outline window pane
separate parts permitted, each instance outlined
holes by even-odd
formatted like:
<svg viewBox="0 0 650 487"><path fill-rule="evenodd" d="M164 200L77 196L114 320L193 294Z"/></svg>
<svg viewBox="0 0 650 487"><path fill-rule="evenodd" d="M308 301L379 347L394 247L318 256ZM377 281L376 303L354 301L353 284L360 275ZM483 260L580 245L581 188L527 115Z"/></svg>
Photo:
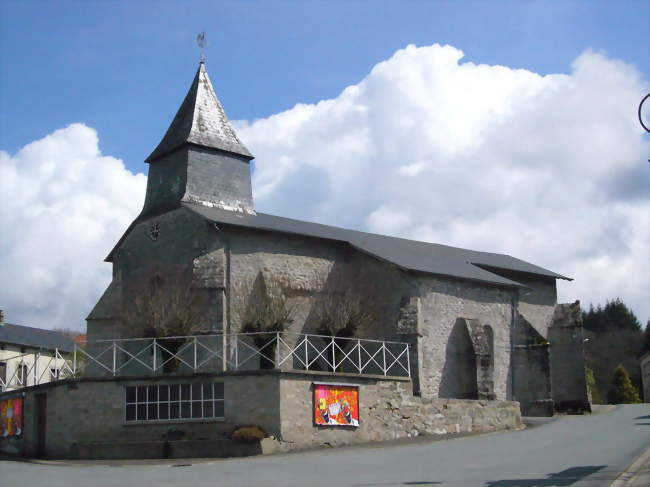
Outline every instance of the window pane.
<svg viewBox="0 0 650 487"><path fill-rule="evenodd" d="M213 401L204 401L203 404L203 417L206 418L210 418L214 416L214 414Z"/></svg>
<svg viewBox="0 0 650 487"><path fill-rule="evenodd" d="M201 409L202 403L197 401L193 401L191 404L192 412L192 418L200 418L202 417L202 413Z"/></svg>
<svg viewBox="0 0 650 487"><path fill-rule="evenodd" d="M213 397L213 387L212 383L205 383L207 384L203 384L203 399L212 399Z"/></svg>
<svg viewBox="0 0 650 487"><path fill-rule="evenodd" d="M169 418L169 404L165 403L161 403L159 406L159 419L164 420L170 419Z"/></svg>
<svg viewBox="0 0 650 487"><path fill-rule="evenodd" d="M192 384L191 387L191 396L192 400L200 400L202 399L201 392L202 388L202 384Z"/></svg>
<svg viewBox="0 0 650 487"><path fill-rule="evenodd" d="M168 401L169 397L169 386L165 385L161 385L163 386L159 386L159 399L161 402Z"/></svg>
<svg viewBox="0 0 650 487"><path fill-rule="evenodd" d="M214 389L215 399L223 399L224 397L224 386L223 382L216 382L218 383L214 383Z"/></svg>
<svg viewBox="0 0 650 487"><path fill-rule="evenodd" d="M126 420L128 421L132 421L136 419L136 415L135 417L136 412L135 410L136 406L132 404L126 406Z"/></svg>
<svg viewBox="0 0 650 487"><path fill-rule="evenodd" d="M136 388L134 387L126 387L126 402L128 403L132 403L136 402Z"/></svg>
<svg viewBox="0 0 650 487"><path fill-rule="evenodd" d="M150 386L148 386L148 402L151 403L153 402L157 402L158 398L158 387L154 385Z"/></svg>
<svg viewBox="0 0 650 487"><path fill-rule="evenodd" d="M137 402L142 403L142 402L146 402L147 387L145 386L138 386L137 389Z"/></svg>
<svg viewBox="0 0 650 487"><path fill-rule="evenodd" d="M138 404L137 407L137 415L136 419L139 420L146 420L146 404Z"/></svg>
<svg viewBox="0 0 650 487"><path fill-rule="evenodd" d="M172 419L180 419L179 403L171 403L170 406L170 413L169 418Z"/></svg>
<svg viewBox="0 0 650 487"><path fill-rule="evenodd" d="M178 384L174 384L169 386L170 388L170 400L173 401L178 401L179 399L179 390L180 386Z"/></svg>
<svg viewBox="0 0 650 487"><path fill-rule="evenodd" d="M222 401L215 401L214 404L214 410L215 408L214 414L215 412L214 417L221 418L225 417L224 416L224 402Z"/></svg>
<svg viewBox="0 0 650 487"><path fill-rule="evenodd" d="M188 401L186 402L181 402L181 418L186 419L191 417L191 411L190 402Z"/></svg>
<svg viewBox="0 0 650 487"><path fill-rule="evenodd" d="M154 403L155 404L148 404L148 420L157 420L158 418L158 405Z"/></svg>
<svg viewBox="0 0 650 487"><path fill-rule="evenodd" d="M181 400L189 400L190 398L190 385L188 384L182 384L181 387Z"/></svg>

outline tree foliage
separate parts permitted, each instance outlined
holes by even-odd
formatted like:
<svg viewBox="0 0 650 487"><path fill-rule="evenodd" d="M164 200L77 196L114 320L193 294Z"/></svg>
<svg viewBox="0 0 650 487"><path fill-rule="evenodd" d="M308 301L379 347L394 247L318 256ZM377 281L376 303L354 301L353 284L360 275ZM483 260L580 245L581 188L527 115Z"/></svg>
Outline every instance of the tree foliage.
<svg viewBox="0 0 650 487"><path fill-rule="evenodd" d="M641 402L637 388L633 385L625 368L621 364L615 370L608 398L610 402L615 404L626 403L637 403Z"/></svg>
<svg viewBox="0 0 650 487"><path fill-rule="evenodd" d="M596 387L596 382L593 370L588 367L585 367L585 373L588 391L590 395L592 404L602 404L602 400L599 393L598 389Z"/></svg>
<svg viewBox="0 0 650 487"><path fill-rule="evenodd" d="M588 367L592 370L595 377L595 385L593 391L602 398L608 397L615 371L615 364L621 364L629 373L630 380L639 389L641 385L641 375L639 365L639 358L644 352L644 333L641 328L640 322L634 314L619 298L606 302L604 307L600 305L594 307L590 306L589 310L583 313L583 323L586 338L585 349Z"/></svg>

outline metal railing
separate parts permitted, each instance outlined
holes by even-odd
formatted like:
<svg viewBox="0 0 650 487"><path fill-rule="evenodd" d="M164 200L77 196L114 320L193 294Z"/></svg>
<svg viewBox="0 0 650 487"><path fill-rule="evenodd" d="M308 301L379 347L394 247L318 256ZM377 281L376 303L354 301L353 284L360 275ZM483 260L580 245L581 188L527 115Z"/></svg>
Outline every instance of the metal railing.
<svg viewBox="0 0 650 487"><path fill-rule="evenodd" d="M49 352L44 354L39 351L31 353L23 353L16 355L2 358L0 361L5 364L5 377L0 376L0 392L75 377L75 369L74 358L70 354L65 352L63 354L56 348L53 355Z"/></svg>
<svg viewBox="0 0 650 487"><path fill-rule="evenodd" d="M409 345L401 342L351 338L338 338L329 336L280 332L260 332L256 333L221 334L156 338L146 338L98 340L76 345L73 357L73 371L80 376L107 376L153 375L171 373L190 373L270 369L320 371L334 373L347 373L410 377Z"/></svg>

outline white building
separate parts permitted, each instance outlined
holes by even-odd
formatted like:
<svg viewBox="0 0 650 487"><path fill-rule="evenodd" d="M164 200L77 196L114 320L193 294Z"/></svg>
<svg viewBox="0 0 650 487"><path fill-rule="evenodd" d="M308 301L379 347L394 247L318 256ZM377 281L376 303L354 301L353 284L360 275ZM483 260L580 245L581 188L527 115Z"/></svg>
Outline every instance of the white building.
<svg viewBox="0 0 650 487"><path fill-rule="evenodd" d="M3 323L0 326L0 392L13 390L52 381L69 375L71 355L74 347L72 339L67 335L61 332L11 324Z"/></svg>

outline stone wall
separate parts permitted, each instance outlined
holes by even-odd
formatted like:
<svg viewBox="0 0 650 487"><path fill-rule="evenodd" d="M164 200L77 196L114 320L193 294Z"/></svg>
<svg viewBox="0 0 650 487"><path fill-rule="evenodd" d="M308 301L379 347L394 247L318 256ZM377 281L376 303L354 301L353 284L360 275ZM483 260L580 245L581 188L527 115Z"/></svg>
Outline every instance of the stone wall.
<svg viewBox="0 0 650 487"><path fill-rule="evenodd" d="M412 387L408 381L385 380L368 378L318 378L323 381L341 384L355 384L359 386L360 413L360 424L358 428L344 428L333 426L314 426L312 412L312 385L315 378L304 375L285 375L281 381L281 445L284 450L331 446L387 440L425 435L435 435L453 433L487 432L508 429L523 429L518 403L506 401L475 401L451 399L426 399L413 396Z"/></svg>
<svg viewBox="0 0 650 487"><path fill-rule="evenodd" d="M295 333L316 333L319 327L318 304L325 295L341 297L347 294L359 298L360 302L372 317L372 325L358 330L358 337L393 340L397 337L395 327L398 317L400 300L405 293L408 277L393 265L363 254L345 244L314 238L231 227L224 230L224 240L228 241L229 259L230 332L240 331L257 282L262 279L267 287L274 287L286 297L288 305L294 310L291 323L288 331Z"/></svg>
<svg viewBox="0 0 650 487"><path fill-rule="evenodd" d="M556 308L549 331L551 374L553 396L556 411L568 411L575 412L590 411L586 380L584 350L584 338L580 303L577 301L571 304L560 304Z"/></svg>
<svg viewBox="0 0 650 487"><path fill-rule="evenodd" d="M423 275L418 277L417 282L422 318L420 333L421 365L419 373L420 387L423 397L431 398L437 397L446 375L454 369L454 362L462 357L454 353L454 345L448 342L458 318L476 320L483 326L490 326L492 330L494 359L493 370L494 393L497 400L504 400L509 397L509 378L512 311L512 297L514 290L470 282Z"/></svg>
<svg viewBox="0 0 650 487"><path fill-rule="evenodd" d="M238 425L257 424L266 430L268 434L277 436L280 432L279 409L279 379L277 375L258 375L231 374L222 376L198 375L183 377L170 377L66 381L25 389L23 436L19 442L0 440L0 451L19 447L26 456L32 457L37 455L38 436L35 406L37 393L47 395L46 445L45 456L51 458L68 458L77 456L80 446L87 443L108 443L125 444L136 443L151 442L151 445L160 444L171 434L185 441L224 439ZM198 383L207 381L224 381L224 398L225 420L168 421L140 423L125 423L125 386L182 383ZM145 451L140 451L141 456L151 456Z"/></svg>
<svg viewBox="0 0 650 487"><path fill-rule="evenodd" d="M36 395L43 394L47 396L46 458L93 457L93 447L95 457L154 457L161 454L167 439L182 440L175 448L202 456L221 456L225 447L222 443L237 426L254 425L262 427L269 436L279 440L279 447L284 451L386 440L423 435L481 432L523 428L518 403L503 401L476 401L449 399L425 399L413 396L411 381L362 376L350 376L319 373L267 371L254 373L234 373L197 376L63 381L25 389L24 426L22 439L0 439L0 451L24 454L31 457L37 454L39 432L36 427ZM125 386L137 385L207 382L224 381L225 420L168 421L139 423L125 423ZM321 427L313 425L313 385L314 381L341 384L355 384L359 386L360 410L360 426L356 428ZM239 455L237 445L230 445L230 455Z"/></svg>
<svg viewBox="0 0 650 487"><path fill-rule="evenodd" d="M545 338L547 337L548 329L551 323L557 299L556 280L550 277L537 276L525 273L493 268L489 268L488 270L502 276L520 283L528 287L519 290L517 296L517 309L534 328L540 334Z"/></svg>

